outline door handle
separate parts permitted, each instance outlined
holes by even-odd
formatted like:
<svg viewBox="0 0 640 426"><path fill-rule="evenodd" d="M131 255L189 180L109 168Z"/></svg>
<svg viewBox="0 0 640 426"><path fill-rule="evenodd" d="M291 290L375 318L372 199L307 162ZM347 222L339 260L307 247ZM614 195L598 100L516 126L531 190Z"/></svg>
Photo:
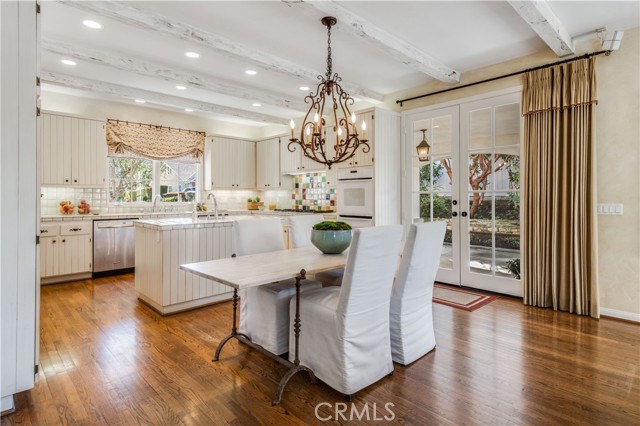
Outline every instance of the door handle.
<svg viewBox="0 0 640 426"><path fill-rule="evenodd" d="M452 205L457 205L458 203L458 201L456 200L452 200Z"/></svg>
<svg viewBox="0 0 640 426"><path fill-rule="evenodd" d="M452 212L452 217L457 217L458 213L456 212Z"/></svg>
<svg viewBox="0 0 640 426"><path fill-rule="evenodd" d="M462 212L461 215L462 217L466 217L467 216L467 212Z"/></svg>

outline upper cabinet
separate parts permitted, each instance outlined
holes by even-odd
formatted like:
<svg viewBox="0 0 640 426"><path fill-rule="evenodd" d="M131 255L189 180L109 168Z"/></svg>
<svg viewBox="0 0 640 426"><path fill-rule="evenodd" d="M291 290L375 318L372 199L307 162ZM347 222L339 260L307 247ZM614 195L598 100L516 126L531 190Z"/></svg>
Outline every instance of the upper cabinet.
<svg viewBox="0 0 640 426"><path fill-rule="evenodd" d="M374 110L370 110L362 112L356 114L356 123L360 138L362 139L362 132L361 128L363 120L366 124L365 137L370 148L367 153L364 152L365 146L358 148L355 155L351 158L337 165L339 168L347 168L373 165L374 161L375 143L375 135Z"/></svg>
<svg viewBox="0 0 640 426"><path fill-rule="evenodd" d="M256 185L257 189L263 189L276 188L280 187L280 138L273 138L256 143Z"/></svg>
<svg viewBox="0 0 640 426"><path fill-rule="evenodd" d="M214 137L205 145L205 169L208 162L209 173L205 173L205 179L204 186L205 190L226 188L235 189L254 189L256 181L256 143L247 141L221 137Z"/></svg>
<svg viewBox="0 0 640 426"><path fill-rule="evenodd" d="M41 147L41 185L63 185L67 186L100 187L104 186L106 177L106 165L107 149L105 133L105 122L97 120L80 118L56 114L42 113Z"/></svg>

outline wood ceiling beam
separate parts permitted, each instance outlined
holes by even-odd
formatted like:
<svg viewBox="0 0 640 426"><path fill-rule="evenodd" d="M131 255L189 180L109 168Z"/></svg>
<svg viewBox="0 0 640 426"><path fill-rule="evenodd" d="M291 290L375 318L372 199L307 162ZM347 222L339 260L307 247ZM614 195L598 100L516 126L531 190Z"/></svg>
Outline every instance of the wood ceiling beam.
<svg viewBox="0 0 640 426"><path fill-rule="evenodd" d="M55 72L43 71L41 76L42 82L104 94L132 101L136 99L142 99L149 103L178 108L189 108L199 112L207 112L240 118L257 122L287 125L289 121L279 117L208 103L165 94L113 84Z"/></svg>
<svg viewBox="0 0 640 426"><path fill-rule="evenodd" d="M163 65L100 50L94 50L53 40L43 40L41 46L43 50L66 57L72 57L79 60L137 74L143 76L167 81L220 94L248 100L254 102L290 109L304 113L310 107L302 101L302 97L298 100L285 99L283 96L255 88L237 85L223 80L193 73L189 71L181 70Z"/></svg>
<svg viewBox="0 0 640 426"><path fill-rule="evenodd" d="M139 9L128 2L108 1L87 1L57 0L61 3L80 10L89 11L97 14L140 29L156 31L181 40L185 40L209 50L224 54L235 59L249 62L256 66L266 70L304 79L309 82L317 81L317 76L325 74L299 65L261 50L235 42L226 38L157 13L150 9ZM345 83L341 86L354 97L378 103L383 101L383 95L374 91L352 84Z"/></svg>
<svg viewBox="0 0 640 426"><path fill-rule="evenodd" d="M553 12L547 1L543 0L529 1L520 1L508 0L508 2L513 8L550 48L560 57L570 55L575 53L573 40L559 19Z"/></svg>
<svg viewBox="0 0 640 426"><path fill-rule="evenodd" d="M369 21L357 15L332 1L314 1L290 2L285 0L285 3L302 7L309 7L321 12L325 15L333 16L337 18L339 28L344 29L354 36L359 37L371 43L400 62L443 82L452 83L460 83L460 73L444 64L434 57L397 37Z"/></svg>

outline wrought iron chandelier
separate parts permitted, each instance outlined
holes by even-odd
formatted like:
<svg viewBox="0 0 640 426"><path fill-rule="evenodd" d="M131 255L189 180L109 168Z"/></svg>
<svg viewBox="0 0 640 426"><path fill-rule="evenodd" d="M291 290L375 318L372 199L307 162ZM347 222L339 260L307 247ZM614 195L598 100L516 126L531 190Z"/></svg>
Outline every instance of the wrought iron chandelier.
<svg viewBox="0 0 640 426"><path fill-rule="evenodd" d="M333 164L344 162L354 156L357 150L361 146L364 153L368 153L370 148L365 138L366 124L362 122L362 136L358 135L355 113L348 108L354 104L354 99L342 89L339 83L342 79L337 73L332 74L331 44L331 29L337 22L336 17L325 17L320 21L327 27L328 41L327 68L326 74L317 76L320 82L315 93L311 92L305 99L305 103L311 103L310 107L304 118L299 138L295 138L295 122L291 120L291 136L288 148L290 152L294 152L298 144L301 148L304 155L316 162L327 165L330 170ZM328 101L331 105L328 116L332 122L335 135L335 140L327 140L326 125L324 110ZM313 116L313 121L309 120Z"/></svg>
<svg viewBox="0 0 640 426"><path fill-rule="evenodd" d="M426 138L426 131L429 129L420 129L420 130L423 134L423 138L419 145L416 146L419 161L423 162L425 161L429 161L430 152L431 148Z"/></svg>

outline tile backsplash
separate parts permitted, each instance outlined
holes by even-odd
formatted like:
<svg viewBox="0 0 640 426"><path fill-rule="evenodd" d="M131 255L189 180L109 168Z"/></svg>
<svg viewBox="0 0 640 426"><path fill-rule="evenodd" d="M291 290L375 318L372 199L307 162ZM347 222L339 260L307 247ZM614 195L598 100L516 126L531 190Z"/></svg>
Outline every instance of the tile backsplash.
<svg viewBox="0 0 640 426"><path fill-rule="evenodd" d="M291 195L292 204L292 208L298 210L335 210L336 200L335 188L328 186L326 173L321 172L319 173L310 173L295 175L294 180L294 188Z"/></svg>
<svg viewBox="0 0 640 426"><path fill-rule="evenodd" d="M65 200L70 201L75 207L83 199L91 205L92 211L97 212L104 212L107 206L107 195L105 190L101 188L83 188L61 187L41 187L41 215L54 215L59 213L59 202Z"/></svg>

